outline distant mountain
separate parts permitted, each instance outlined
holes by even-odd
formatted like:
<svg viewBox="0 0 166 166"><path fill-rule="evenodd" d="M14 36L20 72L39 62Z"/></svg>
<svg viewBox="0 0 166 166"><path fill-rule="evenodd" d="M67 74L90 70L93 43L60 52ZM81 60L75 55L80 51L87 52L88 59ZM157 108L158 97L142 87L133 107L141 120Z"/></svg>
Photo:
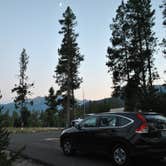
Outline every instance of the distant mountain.
<svg viewBox="0 0 166 166"><path fill-rule="evenodd" d="M82 107L84 104L87 109L90 105L94 104L100 106L104 104L104 103L108 103L107 104L110 110L110 108L115 108L122 107L124 104L125 103L121 100L117 98L104 98L106 99L96 100L77 100L79 106ZM47 109L47 105L45 103L45 98L43 97L37 97L31 100L33 100L33 105L28 105L28 109L31 111L35 110L36 111L45 111ZM3 105L4 107L4 111L7 111L8 110L11 115L13 111L20 111L15 109L15 105L12 101L12 103L5 104Z"/></svg>
<svg viewBox="0 0 166 166"><path fill-rule="evenodd" d="M33 105L28 104L30 105L28 105L28 109L31 111L34 110L38 111L42 111L46 110L47 106L45 103L45 98L43 97L37 97L31 100L33 100ZM20 111L16 109L15 109L15 105L13 101L12 103L4 104L3 107L4 105L4 110L7 111L8 110L11 114L14 110L16 111Z"/></svg>

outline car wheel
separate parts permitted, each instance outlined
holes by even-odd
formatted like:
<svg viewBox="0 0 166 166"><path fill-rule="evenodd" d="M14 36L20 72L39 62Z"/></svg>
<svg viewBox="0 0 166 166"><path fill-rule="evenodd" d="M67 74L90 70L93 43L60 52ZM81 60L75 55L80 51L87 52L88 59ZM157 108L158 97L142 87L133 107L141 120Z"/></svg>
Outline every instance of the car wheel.
<svg viewBox="0 0 166 166"><path fill-rule="evenodd" d="M128 148L124 146L119 144L120 145L117 145L113 147L111 157L112 155L111 159L112 158L113 165L118 166L126 166L130 165L130 160L131 162L129 154L129 150Z"/></svg>
<svg viewBox="0 0 166 166"><path fill-rule="evenodd" d="M65 139L64 141L63 139L62 148L65 155L69 156L73 154L74 154L74 149L73 148L72 141L69 139Z"/></svg>

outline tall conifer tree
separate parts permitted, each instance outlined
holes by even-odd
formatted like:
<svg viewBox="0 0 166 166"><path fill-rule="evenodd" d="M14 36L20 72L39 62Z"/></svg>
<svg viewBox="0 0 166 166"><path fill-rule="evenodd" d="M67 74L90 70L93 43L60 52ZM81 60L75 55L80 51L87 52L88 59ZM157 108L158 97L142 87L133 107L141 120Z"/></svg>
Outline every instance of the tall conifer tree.
<svg viewBox="0 0 166 166"><path fill-rule="evenodd" d="M130 109L132 110L136 108L146 109L151 109L151 105L150 101L148 106L147 104L149 102L146 100L151 100L154 96L153 81L158 78L158 75L155 68L153 63L154 59L153 55L155 50L156 42L155 34L152 30L154 23L154 15L155 11L151 9L151 0L128 0L126 4L122 1L122 3L119 7L117 11L116 16L111 26L112 27L112 37L111 39L112 47L107 49L109 61L106 63L112 73L113 71L113 77L116 82L113 82L119 85L119 89L124 89L125 98L126 110ZM131 99L128 104L126 99ZM146 104L142 101L147 101Z"/></svg>
<svg viewBox="0 0 166 166"><path fill-rule="evenodd" d="M71 113L74 107L73 105L74 103L74 90L75 90L79 88L82 81L82 77L79 77L79 72L78 70L80 66L81 61L83 61L83 57L80 53L78 45L76 41L78 35L75 31L75 29L74 29L77 24L76 19L76 17L70 7L67 7L66 11L63 14L63 19L59 20L59 24L60 23L62 27L59 33L63 35L63 39L62 42L61 47L58 51L59 59L58 64L55 71L56 73L56 82L59 85L61 93L65 93L66 97L66 106L65 106L67 113L67 118L66 125L69 125L71 118Z"/></svg>
<svg viewBox="0 0 166 166"><path fill-rule="evenodd" d="M163 17L163 25L165 29L165 35L166 33L166 0L163 0L163 5L162 3L161 8L164 10L162 11ZM161 44L163 48L163 52L165 59L166 57L166 37L164 37L162 41L162 44Z"/></svg>
<svg viewBox="0 0 166 166"><path fill-rule="evenodd" d="M138 94L140 106L139 107L143 110L148 110L153 109L154 102L155 96L155 92L153 86L153 81L158 78L158 75L155 67L154 66L154 54L155 50L156 42L155 34L152 29L155 24L154 22L154 18L155 10L152 10L151 0L129 0L127 4L128 6L129 12L128 16L132 21L133 25L131 26L132 40L132 44L131 55L134 57L132 58L135 63L134 67L135 75L136 80L138 80L138 85L139 89Z"/></svg>
<svg viewBox="0 0 166 166"><path fill-rule="evenodd" d="M117 95L121 94L122 88L122 86L128 85L132 77L131 70L132 72L131 59L130 51L131 43L131 38L130 40L131 34L131 24L130 20L131 21L128 17L128 10L126 5L123 0L121 4L116 11L116 15L114 19L113 17L113 22L110 26L111 32L112 32L112 36L110 40L111 44L111 47L108 47L107 54L108 61L106 64L109 68L109 72L111 72L113 76L114 91L113 95ZM129 103L129 98L133 100L134 99L133 94L135 94L135 92L132 93L131 88L132 90L131 84L130 82L130 89L129 88L125 90L129 91L124 94L129 94L124 96L126 101L125 103L126 107L130 107L126 105L131 104L131 100Z"/></svg>
<svg viewBox="0 0 166 166"><path fill-rule="evenodd" d="M16 109L18 109L20 110L22 127L29 125L28 124L28 118L30 115L30 113L27 108L27 104L31 104L32 105L34 103L28 101L28 95L31 95L30 87L31 88L35 85L32 83L28 83L28 76L26 75L27 67L29 60L29 56L26 54L26 50L24 48L20 56L20 60L19 63L20 67L20 71L18 76L19 80L19 84L15 84L15 86L12 90L12 92L16 92L17 95L14 100Z"/></svg>
<svg viewBox="0 0 166 166"><path fill-rule="evenodd" d="M56 107L57 103L56 102L56 97L55 92L53 87L52 86L49 90L49 92L48 96L45 97L45 102L46 100L45 104L49 107L46 109L46 126L49 127L53 127L55 123L55 119Z"/></svg>

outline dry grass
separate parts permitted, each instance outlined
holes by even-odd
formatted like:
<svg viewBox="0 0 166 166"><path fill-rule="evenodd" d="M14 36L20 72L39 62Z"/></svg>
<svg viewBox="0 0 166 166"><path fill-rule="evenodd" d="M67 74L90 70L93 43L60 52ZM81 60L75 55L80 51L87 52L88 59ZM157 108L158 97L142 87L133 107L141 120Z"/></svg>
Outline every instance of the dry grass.
<svg viewBox="0 0 166 166"><path fill-rule="evenodd" d="M64 128L50 127L35 127L21 128L17 128L9 127L8 130L9 132L14 134L19 133L30 133L43 132L56 131L60 131Z"/></svg>

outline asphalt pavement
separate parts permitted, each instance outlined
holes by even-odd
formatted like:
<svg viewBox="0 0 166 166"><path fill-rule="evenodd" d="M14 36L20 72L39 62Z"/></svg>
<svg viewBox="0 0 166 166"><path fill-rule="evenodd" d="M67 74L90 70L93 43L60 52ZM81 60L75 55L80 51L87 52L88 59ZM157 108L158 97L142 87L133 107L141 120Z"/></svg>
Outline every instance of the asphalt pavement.
<svg viewBox="0 0 166 166"><path fill-rule="evenodd" d="M61 149L59 144L59 140L60 132L58 131L54 131L50 132L32 133L20 134L16 134L11 136L11 139L9 149L15 151L19 149L24 146L26 147L24 151L22 153L23 156L40 162L46 165L53 166L111 166L111 162L109 158L103 155L97 154L78 154L71 157L64 156ZM166 166L166 161L164 161L160 163L154 163L149 160L150 161L141 161L139 160L136 164L140 165L161 166Z"/></svg>

